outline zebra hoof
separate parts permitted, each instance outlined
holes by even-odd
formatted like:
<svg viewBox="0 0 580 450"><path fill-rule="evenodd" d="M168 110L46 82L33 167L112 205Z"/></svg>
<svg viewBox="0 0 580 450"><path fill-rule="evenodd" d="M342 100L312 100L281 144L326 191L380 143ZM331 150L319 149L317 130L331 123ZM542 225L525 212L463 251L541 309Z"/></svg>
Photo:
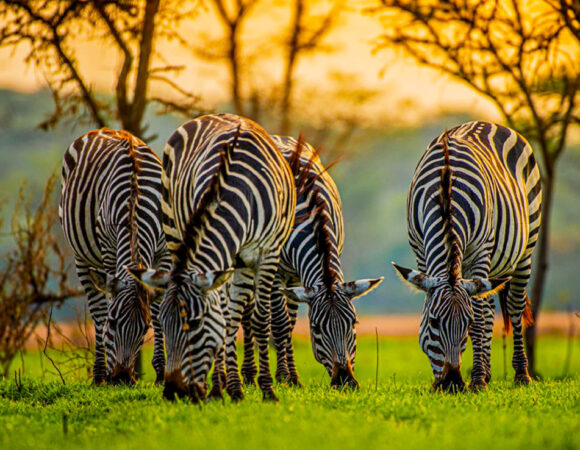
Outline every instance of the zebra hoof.
<svg viewBox="0 0 580 450"><path fill-rule="evenodd" d="M158 386L163 384L164 382L164 375L162 374L157 374L156 376L155 385Z"/></svg>
<svg viewBox="0 0 580 450"><path fill-rule="evenodd" d="M209 394L208 399L208 401L224 401L222 391L219 389L213 389L213 387Z"/></svg>
<svg viewBox="0 0 580 450"><path fill-rule="evenodd" d="M532 381L529 375L526 370L526 372L522 373L516 375L514 380L517 385L529 385Z"/></svg>
<svg viewBox="0 0 580 450"><path fill-rule="evenodd" d="M263 401L272 402L279 402L279 400L272 389L269 389L263 392Z"/></svg>
<svg viewBox="0 0 580 450"><path fill-rule="evenodd" d="M235 390L237 391L229 392L228 393L228 394L233 402L236 403L241 401L244 400L244 395L242 391L240 390Z"/></svg>
<svg viewBox="0 0 580 450"><path fill-rule="evenodd" d="M249 377L243 376L243 382L244 386L256 386L255 377Z"/></svg>
<svg viewBox="0 0 580 450"><path fill-rule="evenodd" d="M243 384L246 386L255 386L255 379L257 375L258 374L254 371L246 371L242 370L241 372L243 380Z"/></svg>
<svg viewBox="0 0 580 450"><path fill-rule="evenodd" d="M94 376L94 380L93 381L95 386L100 387L102 387L106 385L107 384L106 379L107 378L103 375L104 376Z"/></svg>
<svg viewBox="0 0 580 450"><path fill-rule="evenodd" d="M298 388L302 388L303 386L298 377L297 376L295 377L290 377L288 380L288 384L291 386Z"/></svg>
<svg viewBox="0 0 580 450"><path fill-rule="evenodd" d="M287 373L281 372L277 372L275 376L277 383L282 384L291 384L290 375Z"/></svg>
<svg viewBox="0 0 580 450"><path fill-rule="evenodd" d="M488 390L488 386L485 380L472 380L469 386L470 391L475 392L479 392L483 391Z"/></svg>

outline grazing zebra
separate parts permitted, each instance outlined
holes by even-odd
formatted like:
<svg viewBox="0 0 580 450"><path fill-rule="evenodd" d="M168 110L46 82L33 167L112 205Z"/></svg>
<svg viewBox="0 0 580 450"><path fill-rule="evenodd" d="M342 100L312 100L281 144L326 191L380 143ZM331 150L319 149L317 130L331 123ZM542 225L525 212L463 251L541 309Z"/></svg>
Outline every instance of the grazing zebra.
<svg viewBox="0 0 580 450"><path fill-rule="evenodd" d="M511 319L514 343L513 364L516 382L526 384L530 382L522 335L522 318L526 323L529 318L525 288L530 277L532 252L538 237L541 219L541 185L539 171L530 146L522 136L503 126L478 121L467 123L444 133L431 143L418 165L409 192L407 209L409 242L417 258L418 271L395 266L402 278L427 293L420 326L420 345L430 360L435 379L434 388L462 389L464 385L460 372L460 360L468 335L472 340L474 356L471 389L485 388L490 378L490 349L494 310L493 294L500 291L500 300L507 328Z"/></svg>
<svg viewBox="0 0 580 450"><path fill-rule="evenodd" d="M62 173L62 188L59 213L65 236L74 251L77 274L87 296L89 310L95 326L95 359L93 375L96 385L108 378L114 382L131 382L134 365L152 318L155 333L153 365L159 382L162 380L165 362L162 333L157 319L158 307L155 303L150 306L148 293L128 275L124 267L145 268L153 267L168 268L171 263L161 223L161 163L155 154L145 143L126 132L104 128L89 132L75 140L64 154Z"/></svg>
<svg viewBox="0 0 580 450"><path fill-rule="evenodd" d="M296 319L299 301L309 305L310 333L313 352L317 361L324 365L330 376L332 386L359 386L353 374L353 368L356 351L355 326L357 318L352 300L365 294L379 285L383 278L357 280L345 284L340 259L343 246L343 224L340 197L336 185L323 166L316 151L308 144L289 137L271 136L293 170L297 192L296 215L293 231L282 250L280 267L276 276L275 285L285 287L272 293L272 333L277 354L276 380L300 385L294 362L291 338ZM246 383L251 385L256 372L253 351L253 341L247 313L244 322L244 360L242 374ZM246 289L247 295L251 295L251 289Z"/></svg>
<svg viewBox="0 0 580 450"><path fill-rule="evenodd" d="M251 278L256 297L251 323L259 350L260 366L258 381L265 399L277 400L272 387L272 379L269 368L268 341L270 329L270 298L282 246L290 234L295 212L295 190L290 168L268 134L255 122L230 114L202 116L183 125L170 138L165 149L163 161L163 204L164 224L170 250L173 256L173 267L170 273L132 271L145 282L167 289L161 307L160 316L166 339L167 359L164 396L169 399L187 395L196 401L205 397L207 374L214 359L223 361L224 339L226 344L227 392L235 400L243 398L236 362L235 336L242 314L234 308L228 312L220 287L234 271L233 283L228 296L235 305L240 294L236 288L240 279ZM216 378L223 377L223 364L217 364Z"/></svg>

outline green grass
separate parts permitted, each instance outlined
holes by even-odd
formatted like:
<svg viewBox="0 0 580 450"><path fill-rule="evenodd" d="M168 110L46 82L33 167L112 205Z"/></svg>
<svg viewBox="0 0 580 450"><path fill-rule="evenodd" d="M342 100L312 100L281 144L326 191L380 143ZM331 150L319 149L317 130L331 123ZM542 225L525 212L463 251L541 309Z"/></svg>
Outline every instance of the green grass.
<svg viewBox="0 0 580 450"><path fill-rule="evenodd" d="M376 356L375 339L366 337L359 339L356 373L362 387L359 391L339 392L328 387L329 380L320 365L314 362L308 341L298 340L296 347L298 366L305 388L299 389L276 386L280 404L263 403L257 388L246 388L246 400L238 404L214 402L200 406L182 402L169 403L161 400L161 388L152 385L153 372L149 367L143 382L137 387L92 387L88 381L67 376L65 386L52 374L41 371L39 354L26 355L21 388L12 380L0 381L0 448L55 448L136 449L155 448L270 449L383 448L408 450L414 448L446 449L460 447L468 449L533 448L580 449L580 357L572 357L568 378L560 380L566 351L566 339L546 336L539 341L539 369L545 380L526 387L514 387L511 366L504 381L501 340L495 340L493 356L493 379L487 392L452 395L429 392L431 376L427 361L414 338L382 338L379 342L379 379L375 386ZM466 352L464 368L467 376L470 357Z"/></svg>

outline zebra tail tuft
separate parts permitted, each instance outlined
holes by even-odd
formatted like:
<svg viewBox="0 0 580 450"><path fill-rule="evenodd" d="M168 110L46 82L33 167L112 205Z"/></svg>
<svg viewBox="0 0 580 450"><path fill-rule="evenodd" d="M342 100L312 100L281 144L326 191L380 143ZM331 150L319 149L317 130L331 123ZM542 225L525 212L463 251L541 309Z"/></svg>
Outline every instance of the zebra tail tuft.
<svg viewBox="0 0 580 450"><path fill-rule="evenodd" d="M522 322L525 327L529 327L534 325L534 321L531 302L526 292L524 292L526 303L522 317Z"/></svg>
<svg viewBox="0 0 580 450"><path fill-rule="evenodd" d="M507 304L507 298L509 289L505 288L499 292L499 300L504 324L504 328L506 335L509 335L511 328L511 322L508 311Z"/></svg>

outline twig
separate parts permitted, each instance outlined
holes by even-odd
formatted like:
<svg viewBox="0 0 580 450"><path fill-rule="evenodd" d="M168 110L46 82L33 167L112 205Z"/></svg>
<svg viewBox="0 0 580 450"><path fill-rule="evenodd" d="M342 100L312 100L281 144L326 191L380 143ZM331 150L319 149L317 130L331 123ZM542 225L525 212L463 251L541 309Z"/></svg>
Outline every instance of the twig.
<svg viewBox="0 0 580 450"><path fill-rule="evenodd" d="M64 385L66 385L65 381L61 372L54 361L47 353L47 347L50 335L50 329L53 310L53 305L51 305L51 306L48 319L47 328L47 335L44 346L43 351L43 353L51 363L58 373L63 384Z"/></svg>
<svg viewBox="0 0 580 450"><path fill-rule="evenodd" d="M503 377L505 381L507 378L507 343L506 341L507 331L504 323L504 326L502 330L502 338L503 358Z"/></svg>
<svg viewBox="0 0 580 450"><path fill-rule="evenodd" d="M375 328L376 348L376 363L375 384L375 393L378 389L378 385L379 365L379 349L378 334L378 330L376 326Z"/></svg>

